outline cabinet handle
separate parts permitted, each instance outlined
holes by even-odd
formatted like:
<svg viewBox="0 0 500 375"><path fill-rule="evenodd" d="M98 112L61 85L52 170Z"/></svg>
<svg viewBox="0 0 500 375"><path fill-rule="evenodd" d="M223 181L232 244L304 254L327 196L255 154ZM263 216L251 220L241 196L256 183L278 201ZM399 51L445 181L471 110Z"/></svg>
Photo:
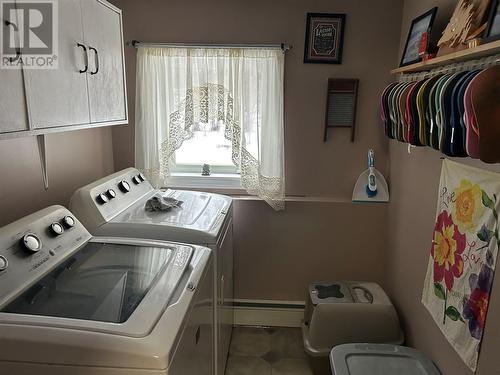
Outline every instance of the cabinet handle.
<svg viewBox="0 0 500 375"><path fill-rule="evenodd" d="M9 58L9 62L12 63L16 62L18 59L19 61L19 59L21 55L20 48L16 48L16 57L11 57Z"/></svg>
<svg viewBox="0 0 500 375"><path fill-rule="evenodd" d="M16 62L20 58L21 54L21 51L19 47L16 47L16 57L11 57L8 59L10 63ZM12 26L14 32L18 32L18 28L17 25L7 20L4 20L4 23L6 27Z"/></svg>
<svg viewBox="0 0 500 375"><path fill-rule="evenodd" d="M82 48L84 53L85 61L85 65L84 69L80 69L79 72L79 73L83 73L87 72L88 68L88 56L87 49L84 44L78 43L77 42L77 46Z"/></svg>
<svg viewBox="0 0 500 375"><path fill-rule="evenodd" d="M93 48L94 47L89 47L89 51L90 50L94 51L95 57L95 71L91 71L90 74L93 75L97 74L99 70L99 58L97 49Z"/></svg>

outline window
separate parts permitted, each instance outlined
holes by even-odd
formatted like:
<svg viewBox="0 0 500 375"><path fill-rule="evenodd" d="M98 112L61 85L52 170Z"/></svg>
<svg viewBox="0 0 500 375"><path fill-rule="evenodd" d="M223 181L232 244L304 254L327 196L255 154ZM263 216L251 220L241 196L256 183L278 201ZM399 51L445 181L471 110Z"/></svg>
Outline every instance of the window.
<svg viewBox="0 0 500 375"><path fill-rule="evenodd" d="M223 122L213 123L204 123L200 122L195 124L191 138L184 141L180 147L175 152L172 171L174 175L177 173L186 173L201 174L203 170L203 165L208 165L210 174L227 174L234 175L238 174L237 168L232 161L231 150L231 141L225 138L224 133L225 128Z"/></svg>
<svg viewBox="0 0 500 375"><path fill-rule="evenodd" d="M232 161L231 150L231 141L225 138L224 133L225 128L224 123L220 122L216 123L212 122L199 122L195 124L192 133L192 137L183 142L179 149L176 150L172 160L172 164L170 180L170 186L185 188L199 188L223 190L233 190L238 191L242 189L239 171Z"/></svg>
<svg viewBox="0 0 500 375"><path fill-rule="evenodd" d="M149 47L143 46L138 49L137 64L136 111L136 165L146 173L150 180L161 186L208 188L244 188L248 193L261 197L277 209L284 208L284 130L283 97L284 51L279 47L253 48L218 48Z"/></svg>

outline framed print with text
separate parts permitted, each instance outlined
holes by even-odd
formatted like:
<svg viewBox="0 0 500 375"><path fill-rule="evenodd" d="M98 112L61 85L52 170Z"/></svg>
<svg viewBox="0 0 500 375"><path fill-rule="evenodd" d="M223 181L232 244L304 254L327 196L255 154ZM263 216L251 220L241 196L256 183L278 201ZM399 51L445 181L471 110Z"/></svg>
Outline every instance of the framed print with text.
<svg viewBox="0 0 500 375"><path fill-rule="evenodd" d="M317 63L342 64L342 54L346 14L314 13L307 13L306 32L304 59L304 63Z"/></svg>

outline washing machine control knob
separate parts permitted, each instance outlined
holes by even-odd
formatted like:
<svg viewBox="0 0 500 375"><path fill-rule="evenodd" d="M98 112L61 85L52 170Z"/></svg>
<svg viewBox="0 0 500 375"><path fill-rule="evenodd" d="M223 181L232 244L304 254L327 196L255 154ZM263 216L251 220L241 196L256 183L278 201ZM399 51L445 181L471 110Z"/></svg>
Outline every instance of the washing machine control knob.
<svg viewBox="0 0 500 375"><path fill-rule="evenodd" d="M70 228L74 227L75 223L75 219L71 216L65 216L62 221L65 227L69 229Z"/></svg>
<svg viewBox="0 0 500 375"><path fill-rule="evenodd" d="M138 176L142 183L143 182L146 180L145 176L141 173L139 173Z"/></svg>
<svg viewBox="0 0 500 375"><path fill-rule="evenodd" d="M0 272L6 270L8 266L8 262L6 258L4 256L0 255Z"/></svg>
<svg viewBox="0 0 500 375"><path fill-rule="evenodd" d="M127 193L130 191L130 185L124 180L123 180L119 182L118 185L119 188L122 192Z"/></svg>
<svg viewBox="0 0 500 375"><path fill-rule="evenodd" d="M62 234L64 231L64 229L62 225L58 222L55 222L50 225L50 232L54 235L58 236Z"/></svg>
<svg viewBox="0 0 500 375"><path fill-rule="evenodd" d="M104 194L103 193L99 194L96 198L96 201L100 204L104 204L109 202L109 200L107 196Z"/></svg>
<svg viewBox="0 0 500 375"><path fill-rule="evenodd" d="M42 245L41 241L36 235L32 233L27 233L29 234L24 235L22 239L22 243L24 247L24 249L32 253L36 253L37 252L41 249Z"/></svg>
<svg viewBox="0 0 500 375"><path fill-rule="evenodd" d="M112 189L108 189L106 193L107 197L110 199L114 199L116 196L116 192Z"/></svg>
<svg viewBox="0 0 500 375"><path fill-rule="evenodd" d="M132 181L136 184L140 184L142 181L139 176L138 174L136 177L135 175L132 179Z"/></svg>

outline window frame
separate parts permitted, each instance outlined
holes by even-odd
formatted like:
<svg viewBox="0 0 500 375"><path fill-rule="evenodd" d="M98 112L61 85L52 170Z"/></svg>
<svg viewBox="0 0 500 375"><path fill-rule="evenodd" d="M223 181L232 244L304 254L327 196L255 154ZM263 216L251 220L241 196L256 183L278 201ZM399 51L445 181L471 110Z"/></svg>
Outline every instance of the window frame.
<svg viewBox="0 0 500 375"><path fill-rule="evenodd" d="M172 172L167 182L168 188L187 189L203 189L222 193L245 194L246 192L241 183L241 179L239 174L225 174L215 173L208 176L203 176L199 173Z"/></svg>
<svg viewBox="0 0 500 375"><path fill-rule="evenodd" d="M173 174L184 174L201 175L203 164L174 164L171 169ZM211 175L240 175L237 167L233 165L213 165L209 164L210 168Z"/></svg>

